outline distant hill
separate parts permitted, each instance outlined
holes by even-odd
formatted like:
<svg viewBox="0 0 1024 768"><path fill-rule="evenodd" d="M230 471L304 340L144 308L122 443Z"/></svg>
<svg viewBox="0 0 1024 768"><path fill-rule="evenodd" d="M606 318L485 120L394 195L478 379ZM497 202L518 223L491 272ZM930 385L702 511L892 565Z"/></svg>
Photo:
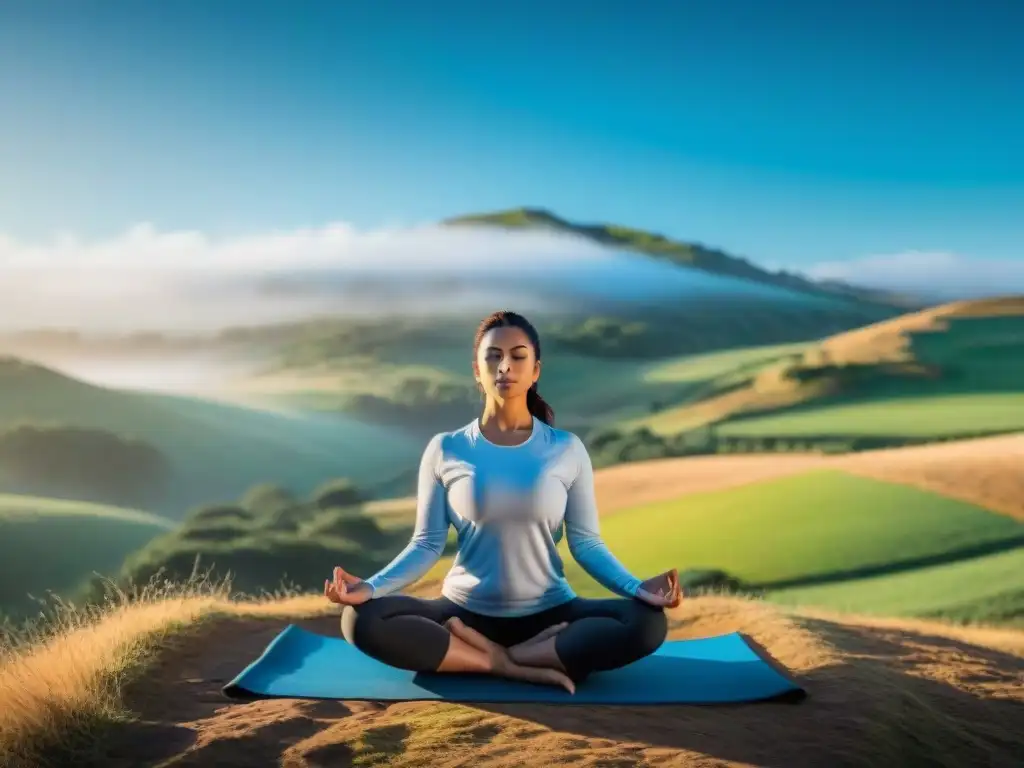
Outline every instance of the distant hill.
<svg viewBox="0 0 1024 768"><path fill-rule="evenodd" d="M583 430L680 402L686 395L705 390L704 380L762 364L812 344L833 332L859 327L894 313L845 300L746 300L739 298L710 302L678 302L678 306L633 306L629 314L554 319L529 313L543 338L545 361L540 389L556 409L560 426ZM322 325L278 347L277 365L238 385L251 396L271 397L295 407L352 414L361 419L412 433L422 442L432 433L468 422L480 407L479 395L471 376L471 339L478 317L468 317L457 322L408 322L385 318ZM411 466L395 468L395 476Z"/></svg>
<svg viewBox="0 0 1024 768"><path fill-rule="evenodd" d="M56 426L46 427L24 425L0 431L0 488L17 493L51 495L119 506L144 507L162 497L171 478L166 459L154 446L103 430Z"/></svg>
<svg viewBox="0 0 1024 768"><path fill-rule="evenodd" d="M325 481L340 476L358 477L365 484L385 480L418 456L423 444L389 428L367 424L339 413L330 417L297 415L192 398L120 390L92 385L39 365L9 357L0 359L0 432L24 425L40 427L72 427L82 430L100 430L153 446L169 461L168 491L162 503L145 506L178 519L192 505L237 497L257 483L275 482L297 493L305 493ZM54 491L44 495L62 495Z"/></svg>
<svg viewBox="0 0 1024 768"><path fill-rule="evenodd" d="M767 365L705 397L670 407L637 422L662 434L672 434L712 423L721 433L763 438L845 434L861 435L884 434L920 437L964 436L1024 428L1024 295L959 302L905 315L830 337L783 361Z"/></svg>
<svg viewBox="0 0 1024 768"><path fill-rule="evenodd" d="M15 617L39 611L40 606L29 597L45 598L50 590L66 599L73 598L93 572L116 577L125 557L172 527L172 522L141 511L81 502L0 493L0 609L0 613Z"/></svg>
<svg viewBox="0 0 1024 768"><path fill-rule="evenodd" d="M859 287L836 281L818 282L787 271L773 272L760 267L748 260L702 244L673 240L661 234L619 225L602 223L592 224L570 222L543 208L518 208L501 211L463 215L447 219L443 223L449 226L483 225L514 229L547 230L576 235L606 246L638 252L655 258L717 274L743 278L753 281L812 293L839 296L870 303L910 309L924 305L913 297Z"/></svg>

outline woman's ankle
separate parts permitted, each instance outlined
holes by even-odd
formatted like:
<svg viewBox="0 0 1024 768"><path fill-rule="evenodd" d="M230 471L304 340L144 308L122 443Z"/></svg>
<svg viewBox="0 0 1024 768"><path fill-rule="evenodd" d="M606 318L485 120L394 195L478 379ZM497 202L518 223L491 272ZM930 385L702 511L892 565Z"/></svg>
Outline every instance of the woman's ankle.
<svg viewBox="0 0 1024 768"><path fill-rule="evenodd" d="M495 661L490 654L482 651L456 636L451 634L448 649L436 672L466 672L488 674L495 673Z"/></svg>

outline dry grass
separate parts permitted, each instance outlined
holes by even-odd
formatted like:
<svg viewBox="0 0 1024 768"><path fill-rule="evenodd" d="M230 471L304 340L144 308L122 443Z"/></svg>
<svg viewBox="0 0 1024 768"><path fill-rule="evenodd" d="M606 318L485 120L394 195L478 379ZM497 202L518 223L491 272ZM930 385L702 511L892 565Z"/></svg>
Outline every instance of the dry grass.
<svg viewBox="0 0 1024 768"><path fill-rule="evenodd" d="M845 626L866 629L893 630L938 636L1006 653L1024 659L1024 630L994 626L948 623L937 620L902 617L892 618L853 614L843 614L811 607L801 607L798 614L805 618L824 620ZM1024 688L1016 692L1024 702Z"/></svg>
<svg viewBox="0 0 1024 768"><path fill-rule="evenodd" d="M0 667L0 764L7 768L50 765L282 766L514 766L931 765L1010 765L1024 742L1024 634L1007 631L807 613L788 614L766 604L733 598L708 596L687 601L671 613L671 636L682 639L740 630L767 649L805 684L811 697L800 706L692 707L561 707L538 705L480 705L274 700L231 702L220 696L220 687L258 654L288 621L325 633L337 632L337 615L310 618L326 612L323 598L308 596L231 600L226 586L197 582L183 587L161 586L134 596L119 595L103 608L85 612L67 609L51 631L6 648Z"/></svg>
<svg viewBox="0 0 1024 768"><path fill-rule="evenodd" d="M767 454L689 457L624 464L596 472L595 483L602 512L607 513L655 502L666 501L692 494L727 489L816 469L831 468L940 494L1024 521L1024 433L926 445L877 450L834 456L811 454Z"/></svg>
<svg viewBox="0 0 1024 768"><path fill-rule="evenodd" d="M1009 296L998 298L955 302L904 315L831 336L809 352L806 359L811 360L820 356L823 350L831 363L841 364L899 362L907 360L907 333L946 329L951 318L976 317L1015 316L1024 314L1024 296Z"/></svg>
<svg viewBox="0 0 1024 768"><path fill-rule="evenodd" d="M839 364L899 362L907 359L907 333L928 330L940 330L946 327L949 319L959 317L986 317L1024 314L1024 296L1008 296L981 300L960 301L901 316L830 337L809 354L814 355L824 351L832 363Z"/></svg>
<svg viewBox="0 0 1024 768"><path fill-rule="evenodd" d="M923 446L874 451L837 457L833 461L834 465L847 471L881 480L905 484L977 505L1024 521L1024 433L988 438Z"/></svg>
<svg viewBox="0 0 1024 768"><path fill-rule="evenodd" d="M780 409L794 406L824 395L829 390L825 384L816 381L801 383L786 376L787 363L768 366L756 375L750 385L693 403L669 408L647 416L624 422L618 426L625 429L645 427L658 434L672 435L721 421L728 417L742 413Z"/></svg>
<svg viewBox="0 0 1024 768"><path fill-rule="evenodd" d="M213 583L199 576L185 586L154 583L133 592L113 591L105 604L88 608L57 602L41 621L5 638L0 650L0 767L39 766L45 754L87 752L95 731L126 716L119 703L122 686L147 663L155 648L163 647L176 632L217 615L275 617L306 615L324 611L323 601L306 598L283 598L280 594L252 600L232 601L228 582Z"/></svg>

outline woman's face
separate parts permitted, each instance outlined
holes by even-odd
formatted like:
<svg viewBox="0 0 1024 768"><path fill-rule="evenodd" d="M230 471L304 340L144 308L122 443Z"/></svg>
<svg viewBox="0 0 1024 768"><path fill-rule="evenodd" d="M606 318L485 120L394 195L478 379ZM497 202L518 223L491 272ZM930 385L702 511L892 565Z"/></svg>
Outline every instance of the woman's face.
<svg viewBox="0 0 1024 768"><path fill-rule="evenodd" d="M517 327L499 327L490 330L484 335L478 348L473 367L475 377L487 393L499 400L503 401L525 396L530 387L540 378L540 364L536 357L534 348L525 332Z"/></svg>

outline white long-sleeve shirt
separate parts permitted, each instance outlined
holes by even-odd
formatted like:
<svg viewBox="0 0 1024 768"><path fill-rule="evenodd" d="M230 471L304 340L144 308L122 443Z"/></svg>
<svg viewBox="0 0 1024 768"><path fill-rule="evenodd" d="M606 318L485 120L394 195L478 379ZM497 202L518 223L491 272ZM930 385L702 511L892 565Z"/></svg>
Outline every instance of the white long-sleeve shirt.
<svg viewBox="0 0 1024 768"><path fill-rule="evenodd" d="M457 531L458 552L442 586L442 595L473 612L494 616L516 616L542 611L576 596L564 577L563 564L556 547L565 532L571 555L596 581L620 596L634 596L641 583L616 560L600 537L592 464L584 443L573 433L553 428L534 417L532 435L518 446L500 446L483 437L477 420L456 431L434 435L424 451L419 469L416 523L411 541L393 561L367 580L377 597L394 593L422 577L441 558L450 525Z"/></svg>

